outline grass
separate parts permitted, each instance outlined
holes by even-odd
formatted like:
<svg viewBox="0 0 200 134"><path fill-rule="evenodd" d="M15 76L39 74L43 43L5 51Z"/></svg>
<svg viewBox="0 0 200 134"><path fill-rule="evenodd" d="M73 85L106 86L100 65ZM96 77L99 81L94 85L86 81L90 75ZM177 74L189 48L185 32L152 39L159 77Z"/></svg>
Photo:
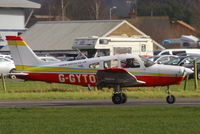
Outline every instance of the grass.
<svg viewBox="0 0 200 134"><path fill-rule="evenodd" d="M200 123L199 125L200 117L200 107L178 107L159 106L155 107L92 107L88 107L80 108L82 107L70 108L33 108L11 109L0 109L0 133L3 134L54 134L134 134L132 133L141 134L168 134L172 133L189 134L187 133L196 134L200 134Z"/></svg>
<svg viewBox="0 0 200 134"><path fill-rule="evenodd" d="M0 134L52 134L130 134L134 133L139 134L164 134L177 133L186 134L190 133L195 134L200 134L200 123L199 125L200 117L200 107L185 107L165 106L143 107L114 107L78 107L56 108L0 108ZM0 99L104 99L110 98L113 92L107 88L102 91L90 91L85 87L61 84L38 82L31 81L27 82L12 80L6 80L7 93L3 91L2 85L0 85ZM157 98L166 97L166 93L164 91L167 87L147 87L140 88L127 88L125 91L129 98ZM200 97L200 90L194 90L194 85L192 80L189 80L188 87L186 91L183 90L183 84L171 86L174 95L178 97Z"/></svg>
<svg viewBox="0 0 200 134"><path fill-rule="evenodd" d="M61 84L53 83L49 83L34 81L25 81L27 82L16 80L12 80L6 79L6 83L7 91L5 92L3 91L3 87L1 83L0 86L0 99L107 99L111 98L112 94L112 89L105 89L102 91L88 91L87 87L78 86L74 85ZM165 98L167 94L166 95L165 89L166 91L166 87L136 87L134 88L126 88L125 91L127 94L129 98ZM184 86L184 82L180 85L174 85L169 88L173 91L174 95L178 97L200 97L200 90L194 90L194 81L189 79L188 83L187 90L183 90ZM200 86L200 82L199 80L199 84Z"/></svg>

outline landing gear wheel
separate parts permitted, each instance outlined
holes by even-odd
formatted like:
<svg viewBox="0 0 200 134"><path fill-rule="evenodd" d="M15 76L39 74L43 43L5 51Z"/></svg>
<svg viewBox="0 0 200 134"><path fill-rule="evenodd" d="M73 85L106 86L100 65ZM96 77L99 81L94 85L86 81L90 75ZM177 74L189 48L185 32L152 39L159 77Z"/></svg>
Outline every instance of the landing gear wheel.
<svg viewBox="0 0 200 134"><path fill-rule="evenodd" d="M173 104L176 100L175 96L173 95L168 95L166 99L167 103L169 104Z"/></svg>
<svg viewBox="0 0 200 134"><path fill-rule="evenodd" d="M11 74L9 76L10 79L15 79L17 77L15 75ZM11 73L15 73L16 71L16 69L13 69L9 72Z"/></svg>
<svg viewBox="0 0 200 134"><path fill-rule="evenodd" d="M126 103L127 99L127 95L125 93L121 93L122 98L122 102L120 103Z"/></svg>
<svg viewBox="0 0 200 134"><path fill-rule="evenodd" d="M119 104L126 103L127 99L127 97L125 93L115 93L112 98L113 103L115 104Z"/></svg>
<svg viewBox="0 0 200 134"><path fill-rule="evenodd" d="M121 104L122 100L122 96L118 93L115 93L112 97L112 102L115 104Z"/></svg>

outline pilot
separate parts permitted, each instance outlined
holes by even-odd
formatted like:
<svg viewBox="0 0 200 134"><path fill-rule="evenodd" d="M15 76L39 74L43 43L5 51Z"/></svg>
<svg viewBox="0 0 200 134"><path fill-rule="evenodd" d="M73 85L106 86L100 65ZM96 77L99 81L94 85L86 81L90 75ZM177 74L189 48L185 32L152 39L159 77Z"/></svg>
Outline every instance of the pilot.
<svg viewBox="0 0 200 134"><path fill-rule="evenodd" d="M137 65L133 64L137 62L136 61L133 57L132 59L127 59L126 62L125 68L134 68L139 66Z"/></svg>

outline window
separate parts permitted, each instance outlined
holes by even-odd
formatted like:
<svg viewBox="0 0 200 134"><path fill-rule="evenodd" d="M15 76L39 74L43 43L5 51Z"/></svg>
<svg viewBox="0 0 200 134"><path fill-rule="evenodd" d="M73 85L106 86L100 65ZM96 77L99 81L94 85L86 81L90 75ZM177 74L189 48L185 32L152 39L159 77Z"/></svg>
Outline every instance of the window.
<svg viewBox="0 0 200 134"><path fill-rule="evenodd" d="M99 62L95 63L91 64L90 63L89 68L95 68L93 69L97 68L100 68L100 66Z"/></svg>
<svg viewBox="0 0 200 134"><path fill-rule="evenodd" d="M200 58L197 58L196 61L197 64L200 64Z"/></svg>
<svg viewBox="0 0 200 134"><path fill-rule="evenodd" d="M170 55L169 51L167 51L162 53L160 54L162 55Z"/></svg>
<svg viewBox="0 0 200 134"><path fill-rule="evenodd" d="M140 66L139 62L134 58L130 58L130 59L121 60L121 67L126 68L139 68Z"/></svg>
<svg viewBox="0 0 200 134"><path fill-rule="evenodd" d="M110 55L110 50L108 49L98 49L97 52L97 57L108 56Z"/></svg>
<svg viewBox="0 0 200 134"><path fill-rule="evenodd" d="M140 57L143 62L145 67L149 67L155 64L154 63L154 62L144 57L140 56Z"/></svg>
<svg viewBox="0 0 200 134"><path fill-rule="evenodd" d="M105 39L100 39L99 42L99 44L108 44L109 42L109 40Z"/></svg>
<svg viewBox="0 0 200 134"><path fill-rule="evenodd" d="M141 52L146 52L146 46L147 45L143 44L141 46Z"/></svg>
<svg viewBox="0 0 200 134"><path fill-rule="evenodd" d="M181 62L179 65L182 66L189 64L193 64L191 63L196 59L193 57L188 57L186 58L182 61Z"/></svg>
<svg viewBox="0 0 200 134"><path fill-rule="evenodd" d="M172 54L175 55L182 55L182 57L184 53L186 56L186 51L173 51Z"/></svg>
<svg viewBox="0 0 200 134"><path fill-rule="evenodd" d="M118 67L118 61L119 60L116 59L112 60L104 61L104 68L107 68Z"/></svg>
<svg viewBox="0 0 200 134"><path fill-rule="evenodd" d="M179 57L168 57L168 62L167 60L162 62L162 64L172 65L176 65L180 62L181 58Z"/></svg>
<svg viewBox="0 0 200 134"><path fill-rule="evenodd" d="M119 54L131 54L132 48L130 47L114 47L114 55Z"/></svg>
<svg viewBox="0 0 200 134"><path fill-rule="evenodd" d="M3 63L8 62L12 62L9 60L4 58L0 58L0 62Z"/></svg>
<svg viewBox="0 0 200 134"><path fill-rule="evenodd" d="M183 45L183 47L189 47L191 45L187 42L184 42Z"/></svg>
<svg viewBox="0 0 200 134"><path fill-rule="evenodd" d="M166 63L170 61L170 58L168 57L161 57L161 58L157 60L158 65L159 64L163 64Z"/></svg>

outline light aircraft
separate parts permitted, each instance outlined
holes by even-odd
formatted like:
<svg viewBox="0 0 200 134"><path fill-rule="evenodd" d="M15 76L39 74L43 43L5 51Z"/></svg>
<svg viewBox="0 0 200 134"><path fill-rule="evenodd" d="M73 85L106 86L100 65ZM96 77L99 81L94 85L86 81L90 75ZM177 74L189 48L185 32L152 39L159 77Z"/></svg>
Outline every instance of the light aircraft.
<svg viewBox="0 0 200 134"><path fill-rule="evenodd" d="M32 50L23 39L19 36L6 36L11 53L11 54L15 63L17 72L15 74L19 78L27 80L36 80L40 81L62 83L78 85L87 86L97 86L98 89L105 87L113 88L114 92L112 98L113 104L121 104L126 102L127 98L126 94L122 92L122 87L157 86L167 86L175 84L180 84L186 75L194 72L187 68L176 66L165 65L155 64L137 55L123 54L119 55L99 57L80 60L72 61L66 61L51 63L53 62L45 62L39 59ZM166 101L170 104L175 103L175 98L170 92L169 88L167 88L168 94Z"/></svg>

